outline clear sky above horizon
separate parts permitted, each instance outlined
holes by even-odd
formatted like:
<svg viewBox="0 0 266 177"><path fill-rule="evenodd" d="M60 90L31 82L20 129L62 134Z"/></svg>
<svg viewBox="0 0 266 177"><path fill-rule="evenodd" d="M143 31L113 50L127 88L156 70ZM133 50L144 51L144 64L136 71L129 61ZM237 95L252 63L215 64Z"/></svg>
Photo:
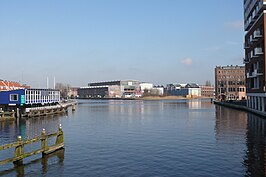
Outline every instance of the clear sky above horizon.
<svg viewBox="0 0 266 177"><path fill-rule="evenodd" d="M242 65L242 59L244 54L243 43L244 34L243 25L243 0L207 0L199 1L193 0L189 1L171 0L52 0L42 1L38 0L14 0L10 1L0 1L0 60L1 64L0 79L18 81L29 84L33 87L46 87L46 77L50 77L51 85L54 76L57 82L67 83L73 86L86 86L88 82L129 79L151 82L155 84L180 83L194 82L200 84L204 84L206 80L214 81L214 68L218 65Z"/></svg>

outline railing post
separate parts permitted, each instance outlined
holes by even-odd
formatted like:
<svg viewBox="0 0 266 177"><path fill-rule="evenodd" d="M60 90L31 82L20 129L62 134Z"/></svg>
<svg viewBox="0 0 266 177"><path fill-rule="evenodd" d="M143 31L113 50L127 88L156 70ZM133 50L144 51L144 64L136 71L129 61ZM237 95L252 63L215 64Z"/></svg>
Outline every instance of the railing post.
<svg viewBox="0 0 266 177"><path fill-rule="evenodd" d="M15 155L13 156L18 157L20 157L18 160L13 162L15 165L19 165L23 164L23 162L24 148L23 150L24 146L22 141L22 137L20 136L18 136L18 140L17 142L18 144L16 148L15 149Z"/></svg>
<svg viewBox="0 0 266 177"><path fill-rule="evenodd" d="M48 148L47 143L47 138L45 129L43 129L41 135L41 145L42 151L43 149L42 156L46 155L45 154L45 152Z"/></svg>
<svg viewBox="0 0 266 177"><path fill-rule="evenodd" d="M72 104L72 111L75 111L76 107L75 109L75 104Z"/></svg>
<svg viewBox="0 0 266 177"><path fill-rule="evenodd" d="M61 125L60 123L58 134L56 140L56 145L58 145L62 143L64 143L64 137Z"/></svg>
<svg viewBox="0 0 266 177"><path fill-rule="evenodd" d="M12 114L11 117L14 118L15 118L15 112L16 111L12 110Z"/></svg>
<svg viewBox="0 0 266 177"><path fill-rule="evenodd" d="M20 118L20 109L18 107L16 110L16 116L17 114L16 118Z"/></svg>

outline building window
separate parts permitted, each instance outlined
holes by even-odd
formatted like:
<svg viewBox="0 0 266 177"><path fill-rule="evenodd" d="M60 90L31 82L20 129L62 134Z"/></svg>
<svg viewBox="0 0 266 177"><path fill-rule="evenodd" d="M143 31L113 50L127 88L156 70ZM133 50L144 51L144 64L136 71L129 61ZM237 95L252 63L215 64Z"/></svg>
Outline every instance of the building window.
<svg viewBox="0 0 266 177"><path fill-rule="evenodd" d="M18 101L18 94L11 94L10 97L10 101Z"/></svg>

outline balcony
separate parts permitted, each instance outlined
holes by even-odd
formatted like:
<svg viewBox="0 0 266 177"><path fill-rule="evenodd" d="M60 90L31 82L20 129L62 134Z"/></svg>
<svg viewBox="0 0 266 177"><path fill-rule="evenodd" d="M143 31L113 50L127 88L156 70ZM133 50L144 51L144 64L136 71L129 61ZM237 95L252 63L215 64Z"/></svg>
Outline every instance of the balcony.
<svg viewBox="0 0 266 177"><path fill-rule="evenodd" d="M254 73L253 71L255 77L263 75L262 69L254 69Z"/></svg>
<svg viewBox="0 0 266 177"><path fill-rule="evenodd" d="M243 64L249 63L250 62L249 58L243 58Z"/></svg>
<svg viewBox="0 0 266 177"><path fill-rule="evenodd" d="M245 24L244 27L247 32L253 24L258 18L261 14L260 12L264 4L264 0L253 0L251 1L249 2L251 3L245 3L244 9L245 13L244 11Z"/></svg>
<svg viewBox="0 0 266 177"><path fill-rule="evenodd" d="M261 30L258 30L254 31L254 35L253 33L255 40L257 38L261 38L262 36L261 32L259 31Z"/></svg>
<svg viewBox="0 0 266 177"><path fill-rule="evenodd" d="M249 44L248 43L244 43L244 49L246 49L250 48Z"/></svg>
<svg viewBox="0 0 266 177"><path fill-rule="evenodd" d="M252 50L250 54L251 58L257 58L258 57L255 53L254 51L254 54Z"/></svg>
<svg viewBox="0 0 266 177"><path fill-rule="evenodd" d="M262 50L262 48L258 48L258 47L254 49L254 53L256 56L259 55L263 55L264 54Z"/></svg>
<svg viewBox="0 0 266 177"><path fill-rule="evenodd" d="M246 78L254 78L256 76L253 76L253 72L249 72L247 73L246 74Z"/></svg>
<svg viewBox="0 0 266 177"><path fill-rule="evenodd" d="M248 72L246 75L247 78L253 78L263 75L262 70L258 69L254 69L254 71L252 72Z"/></svg>

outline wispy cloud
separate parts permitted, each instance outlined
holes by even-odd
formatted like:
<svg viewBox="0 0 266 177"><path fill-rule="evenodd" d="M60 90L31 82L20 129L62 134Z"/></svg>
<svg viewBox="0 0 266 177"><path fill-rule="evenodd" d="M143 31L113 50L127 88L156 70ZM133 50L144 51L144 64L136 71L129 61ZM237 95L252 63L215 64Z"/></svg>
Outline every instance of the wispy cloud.
<svg viewBox="0 0 266 177"><path fill-rule="evenodd" d="M181 62L182 64L187 65L192 65L193 62L191 58L187 57L188 58L184 58Z"/></svg>
<svg viewBox="0 0 266 177"><path fill-rule="evenodd" d="M226 22L225 25L226 28L233 30L243 30L244 26L244 22L240 20L238 20L236 21Z"/></svg>

